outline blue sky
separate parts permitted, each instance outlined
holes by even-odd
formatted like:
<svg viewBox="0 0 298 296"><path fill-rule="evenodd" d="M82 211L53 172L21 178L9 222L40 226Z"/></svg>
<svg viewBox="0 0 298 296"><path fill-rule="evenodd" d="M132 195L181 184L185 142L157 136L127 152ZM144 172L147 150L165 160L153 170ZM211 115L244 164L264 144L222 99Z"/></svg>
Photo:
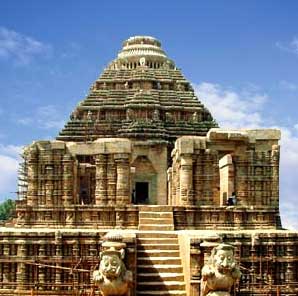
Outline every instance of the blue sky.
<svg viewBox="0 0 298 296"><path fill-rule="evenodd" d="M298 207L295 184L298 177L298 118L297 113L298 75L298 1L286 1L144 1L78 1L53 0L49 1L29 0L25 1L1 0L0 6L0 200L10 196L15 189L17 156L21 146L31 143L33 140L53 138L78 102L83 99L91 84L120 50L122 41L133 35L152 35L161 40L164 49L195 87L202 102L207 105L222 127L280 127L283 133L281 163L281 204L284 226L298 228Z"/></svg>

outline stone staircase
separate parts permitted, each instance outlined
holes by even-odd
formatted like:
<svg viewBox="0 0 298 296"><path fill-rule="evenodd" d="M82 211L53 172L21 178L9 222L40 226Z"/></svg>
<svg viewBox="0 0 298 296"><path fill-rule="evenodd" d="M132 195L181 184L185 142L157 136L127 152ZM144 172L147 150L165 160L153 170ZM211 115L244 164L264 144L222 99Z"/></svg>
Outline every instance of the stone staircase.
<svg viewBox="0 0 298 296"><path fill-rule="evenodd" d="M181 262L178 239L178 235L174 232L173 217L172 211L166 210L166 207L158 206L142 206L139 213L139 228L143 232L139 232L137 237L138 241L137 252L137 280L136 295L143 296L166 295L171 296L175 295L180 296L186 296L183 270Z"/></svg>
<svg viewBox="0 0 298 296"><path fill-rule="evenodd" d="M150 231L170 231L174 230L173 214L172 207L168 206L140 206L139 211L139 230Z"/></svg>

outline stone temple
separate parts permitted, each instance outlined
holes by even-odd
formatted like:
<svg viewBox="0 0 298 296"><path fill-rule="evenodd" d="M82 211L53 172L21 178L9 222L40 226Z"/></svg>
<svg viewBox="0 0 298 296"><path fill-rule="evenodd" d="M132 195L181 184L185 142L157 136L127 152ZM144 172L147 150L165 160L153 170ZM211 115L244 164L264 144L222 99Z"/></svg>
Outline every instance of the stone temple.
<svg viewBox="0 0 298 296"><path fill-rule="evenodd" d="M208 110L196 96L192 87L172 60L168 58L157 39L147 36L135 36L125 41L116 59L112 61L92 85L86 98L77 105L64 127L54 141L37 141L26 147L23 154L24 160L20 174L20 196L16 208L16 217L0 230L0 295L142 295L146 296L163 295L200 296L202 268L209 259L211 250L221 243L230 253L231 244L242 275L232 288L229 295L298 295L298 232L282 229L279 212L279 130L271 129L245 130L221 130ZM106 280L103 270L115 259L122 272L115 276L121 283L110 293L103 285ZM223 292L215 294L205 289L204 295L228 295Z"/></svg>

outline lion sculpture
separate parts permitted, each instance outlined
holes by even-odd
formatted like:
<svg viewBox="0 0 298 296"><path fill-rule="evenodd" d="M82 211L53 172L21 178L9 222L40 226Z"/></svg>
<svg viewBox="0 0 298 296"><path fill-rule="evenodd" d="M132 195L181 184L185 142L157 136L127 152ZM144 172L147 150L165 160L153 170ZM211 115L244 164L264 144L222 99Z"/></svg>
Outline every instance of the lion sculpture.
<svg viewBox="0 0 298 296"><path fill-rule="evenodd" d="M99 269L93 272L93 279L96 285L97 283L100 289L103 296L124 296L129 295L129 291L133 281L132 272L127 270L123 261L125 254L125 249L118 250L114 247L110 247L109 249L105 250L100 253L100 262Z"/></svg>
<svg viewBox="0 0 298 296"><path fill-rule="evenodd" d="M239 269L236 264L234 256L234 250L233 246L226 244L220 244L212 250L210 259L208 263L202 268L201 289L201 296L230 296L230 292L233 285L240 279L241 273Z"/></svg>

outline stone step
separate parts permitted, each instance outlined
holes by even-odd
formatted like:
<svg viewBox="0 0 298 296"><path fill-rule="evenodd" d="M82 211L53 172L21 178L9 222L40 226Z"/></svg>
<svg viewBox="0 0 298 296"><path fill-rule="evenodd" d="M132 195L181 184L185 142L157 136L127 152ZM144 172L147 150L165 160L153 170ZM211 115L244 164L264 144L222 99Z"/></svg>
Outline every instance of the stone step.
<svg viewBox="0 0 298 296"><path fill-rule="evenodd" d="M146 291L150 290L151 291L157 291L155 290L162 291L177 290L181 290L185 291L185 284L184 282L176 281L152 281L154 282L149 281L151 282L138 282L138 291L142 290Z"/></svg>
<svg viewBox="0 0 298 296"><path fill-rule="evenodd" d="M182 273L183 271L183 269L181 265L179 264L172 265L162 264L150 265L152 264L145 264L141 265L141 264L137 266L138 273L154 273L158 272L163 273L169 272L167 273Z"/></svg>
<svg viewBox="0 0 298 296"><path fill-rule="evenodd" d="M178 239L176 238L167 238L150 237L146 238L137 238L138 244L143 245L159 245L168 244L173 245L173 244L177 245L178 243Z"/></svg>
<svg viewBox="0 0 298 296"><path fill-rule="evenodd" d="M169 218L173 219L173 213L171 212L139 212L139 217L142 218Z"/></svg>
<svg viewBox="0 0 298 296"><path fill-rule="evenodd" d="M177 238L177 234L176 233L171 231L159 232L147 231L149 232L146 232L138 233L137 236L138 239L145 239L143 238L149 239L147 238L157 241L155 240L164 239L176 239L178 242Z"/></svg>
<svg viewBox="0 0 298 296"><path fill-rule="evenodd" d="M136 293L137 295L144 296L160 296L158 295L165 296L186 296L186 292L181 290L177 290L163 291L138 291L137 289Z"/></svg>
<svg viewBox="0 0 298 296"><path fill-rule="evenodd" d="M170 218L159 218L161 217L151 218L153 217L147 218L139 217L139 224L143 225L146 224L171 224L172 226L173 222L173 218L172 217Z"/></svg>
<svg viewBox="0 0 298 296"><path fill-rule="evenodd" d="M155 212L172 212L172 206L164 205L140 205L139 208L139 212L150 212L148 211Z"/></svg>
<svg viewBox="0 0 298 296"><path fill-rule="evenodd" d="M139 282L150 281L173 281L184 281L184 275L181 273L162 273L156 272L154 273L138 273L137 277L137 281Z"/></svg>
<svg viewBox="0 0 298 296"><path fill-rule="evenodd" d="M138 257L137 260L137 264L140 265L160 265L164 264L171 265L179 265L181 264L181 260L180 257L165 257L167 258L159 257Z"/></svg>
<svg viewBox="0 0 298 296"><path fill-rule="evenodd" d="M174 225L172 224L146 224L142 225L143 224L139 225L139 230L150 231L170 231L174 230Z"/></svg>
<svg viewBox="0 0 298 296"><path fill-rule="evenodd" d="M141 242L138 242L138 250L179 250L179 246L176 242L176 238L174 243L157 243L156 241L148 244L146 239L146 243Z"/></svg>
<svg viewBox="0 0 298 296"><path fill-rule="evenodd" d="M142 258L143 257L175 257L179 257L180 255L179 251L171 250L139 250L138 248L137 252L138 256Z"/></svg>

